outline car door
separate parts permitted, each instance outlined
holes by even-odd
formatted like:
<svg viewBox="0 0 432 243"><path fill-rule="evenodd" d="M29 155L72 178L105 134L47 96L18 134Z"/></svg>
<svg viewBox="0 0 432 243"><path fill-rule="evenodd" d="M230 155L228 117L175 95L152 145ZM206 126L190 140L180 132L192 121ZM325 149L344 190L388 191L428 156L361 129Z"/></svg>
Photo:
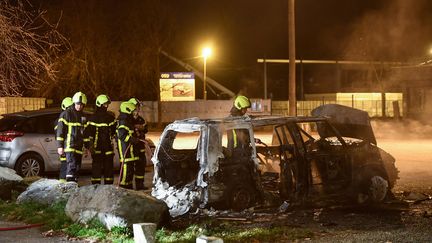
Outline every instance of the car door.
<svg viewBox="0 0 432 243"><path fill-rule="evenodd" d="M326 120L298 123L303 142L306 146L306 156L311 166L312 176L311 183L315 185L320 185L329 193L338 191L340 187L346 186L350 179L351 163L347 151L345 142L336 131ZM304 130L300 129L306 124L310 127L314 127L315 131L311 131L310 135ZM312 137L312 133L315 133L315 138Z"/></svg>
<svg viewBox="0 0 432 243"><path fill-rule="evenodd" d="M281 186L281 196L288 199L296 200L301 196L306 195L309 187L309 165L306 156L305 146L304 145L298 128L296 124L291 122L286 123L286 124L275 126L275 131L280 144L281 172L280 176Z"/></svg>
<svg viewBox="0 0 432 243"><path fill-rule="evenodd" d="M60 166L59 157L57 151L57 146L55 138L55 133L54 128L56 124L55 123L59 115L59 114L55 113L55 114L42 115L38 117L33 118L35 123L35 127L36 127L35 131L38 135L40 144L45 152L47 158L44 162L46 167L48 171L54 171L59 170Z"/></svg>

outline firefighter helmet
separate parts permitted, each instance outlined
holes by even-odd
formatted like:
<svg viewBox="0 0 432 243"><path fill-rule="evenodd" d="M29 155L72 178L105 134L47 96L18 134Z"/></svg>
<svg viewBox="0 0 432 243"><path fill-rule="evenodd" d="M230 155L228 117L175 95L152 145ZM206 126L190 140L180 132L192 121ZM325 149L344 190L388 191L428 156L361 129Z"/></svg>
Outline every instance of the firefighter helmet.
<svg viewBox="0 0 432 243"><path fill-rule="evenodd" d="M98 96L97 95L96 101L96 105L97 107L101 107L104 104L109 103L107 104L111 103L111 101L109 97L106 95L102 94Z"/></svg>
<svg viewBox="0 0 432 243"><path fill-rule="evenodd" d="M137 106L141 103L140 102L137 98L131 98L127 101L135 105L136 106Z"/></svg>
<svg viewBox="0 0 432 243"><path fill-rule="evenodd" d="M120 106L120 112L128 114L132 114L133 111L136 110L136 105L130 102L126 101L127 102L122 102Z"/></svg>
<svg viewBox="0 0 432 243"><path fill-rule="evenodd" d="M61 106L62 110L66 110L66 108L67 108L73 104L72 98L70 97L65 97L62 101Z"/></svg>
<svg viewBox="0 0 432 243"><path fill-rule="evenodd" d="M73 103L80 103L86 105L87 103L87 98L85 94L79 91L80 92L76 92L72 98Z"/></svg>
<svg viewBox="0 0 432 243"><path fill-rule="evenodd" d="M234 102L234 106L239 110L246 108L250 108L251 106L250 100L245 96L239 95L241 96L237 96Z"/></svg>

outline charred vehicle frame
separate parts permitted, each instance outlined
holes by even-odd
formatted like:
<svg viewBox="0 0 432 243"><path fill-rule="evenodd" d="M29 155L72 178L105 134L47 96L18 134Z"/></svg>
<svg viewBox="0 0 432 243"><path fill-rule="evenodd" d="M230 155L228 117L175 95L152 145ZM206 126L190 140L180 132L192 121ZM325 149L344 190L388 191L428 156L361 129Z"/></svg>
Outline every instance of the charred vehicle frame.
<svg viewBox="0 0 432 243"><path fill-rule="evenodd" d="M241 210L263 201L267 192L273 190L265 184L265 175L274 175L277 182L277 190L281 199L293 202L301 202L313 195L341 195L361 203L373 203L383 201L390 193L398 177L398 172L395 166L395 160L392 156L376 146L376 141L366 112L346 107L331 105L325 105L313 110L314 117L250 117L200 120L196 118L177 121L166 127L152 159L155 170L152 195L166 202L173 218L196 208L215 207ZM239 152L230 143L231 133L245 133L248 145ZM264 143L260 137L271 133L271 138Z"/></svg>

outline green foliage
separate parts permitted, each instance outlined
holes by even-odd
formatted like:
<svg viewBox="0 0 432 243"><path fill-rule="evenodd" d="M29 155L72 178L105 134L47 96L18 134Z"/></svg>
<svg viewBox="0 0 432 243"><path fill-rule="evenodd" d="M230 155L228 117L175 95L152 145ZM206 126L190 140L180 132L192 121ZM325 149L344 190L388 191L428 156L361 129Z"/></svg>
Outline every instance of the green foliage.
<svg viewBox="0 0 432 243"><path fill-rule="evenodd" d="M37 224L42 223L44 224L43 229L47 230L51 229L56 230L61 230L71 236L82 238L88 238L98 240L104 240L121 243L133 242L133 235L131 229L127 227L114 227L111 231L107 230L99 220L93 220L86 225L74 223L67 216L64 211L66 202L63 202L48 206L36 203L29 203L17 204L12 201L8 201L8 202L0 200L0 218L5 220L14 221L20 221L31 224Z"/></svg>
<svg viewBox="0 0 432 243"><path fill-rule="evenodd" d="M92 220L89 224L85 225L77 224L73 224L64 230L67 234L75 237L99 240L104 240L121 243L133 242L133 234L131 229L127 227L112 227L111 231L107 230L99 220Z"/></svg>
<svg viewBox="0 0 432 243"><path fill-rule="evenodd" d="M65 202L60 203L49 206L33 203L16 204L15 202L6 202L0 200L0 218L7 220L21 221L32 224L43 223L45 229L61 230L73 237L92 239L99 241L105 241L119 243L133 242L133 233L130 227L114 227L109 232L99 220L93 220L86 225L74 223L64 214ZM161 229L156 232L156 240L159 242L195 242L196 238L201 235L205 235L221 237L226 242L241 242L264 241L290 241L313 237L313 233L306 229L287 227L276 227L272 228L266 227L243 228L229 223L221 223L217 221L208 220L199 224L193 224L183 230L174 230Z"/></svg>
<svg viewBox="0 0 432 243"><path fill-rule="evenodd" d="M62 202L49 206L31 202L31 203L16 204L15 202L8 202L0 201L0 214L2 218L10 221L17 220L22 221L26 223L33 224L44 223L43 229L47 229L60 230L70 225L72 222L65 214L64 210L66 202Z"/></svg>
<svg viewBox="0 0 432 243"><path fill-rule="evenodd" d="M252 241L293 240L313 237L313 232L303 229L287 227L263 228L259 227L243 229L234 227L233 225L225 224L211 229L204 229L206 226L201 227L197 225L192 225L182 231L170 231L165 229L161 229L156 232L156 238L158 242L195 242L196 237L203 235L209 235L222 238L226 242L254 242Z"/></svg>
<svg viewBox="0 0 432 243"><path fill-rule="evenodd" d="M94 219L91 221L86 225L76 224L76 223L65 229L66 233L75 237L85 238L89 238L99 240L103 240L107 239L107 234L108 236L109 232L99 220Z"/></svg>

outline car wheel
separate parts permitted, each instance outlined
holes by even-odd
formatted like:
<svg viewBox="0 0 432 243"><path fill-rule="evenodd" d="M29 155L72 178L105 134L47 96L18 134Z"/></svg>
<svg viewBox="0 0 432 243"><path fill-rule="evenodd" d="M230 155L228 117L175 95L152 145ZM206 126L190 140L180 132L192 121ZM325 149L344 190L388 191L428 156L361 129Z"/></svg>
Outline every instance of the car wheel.
<svg viewBox="0 0 432 243"><path fill-rule="evenodd" d="M384 167L387 173L389 180L389 187L392 188L393 188L399 178L399 171L396 166L395 163L395 158L388 153L383 150L379 148L378 147L383 163Z"/></svg>
<svg viewBox="0 0 432 243"><path fill-rule="evenodd" d="M229 196L229 201L228 203L229 207L236 211L240 211L250 207L255 201L255 196L256 194L252 187L252 185L248 185L243 182L238 182L236 183L230 183L231 186Z"/></svg>
<svg viewBox="0 0 432 243"><path fill-rule="evenodd" d="M363 181L362 186L362 190L358 193L357 198L357 202L361 204L368 203L378 203L384 201L388 194L389 190L389 182L379 173L375 171L369 171L364 173Z"/></svg>
<svg viewBox="0 0 432 243"><path fill-rule="evenodd" d="M39 176L42 175L42 174L44 170L43 163L42 159L38 155L34 154L26 154L22 156L21 156L17 162L15 166L16 173L23 177Z"/></svg>

